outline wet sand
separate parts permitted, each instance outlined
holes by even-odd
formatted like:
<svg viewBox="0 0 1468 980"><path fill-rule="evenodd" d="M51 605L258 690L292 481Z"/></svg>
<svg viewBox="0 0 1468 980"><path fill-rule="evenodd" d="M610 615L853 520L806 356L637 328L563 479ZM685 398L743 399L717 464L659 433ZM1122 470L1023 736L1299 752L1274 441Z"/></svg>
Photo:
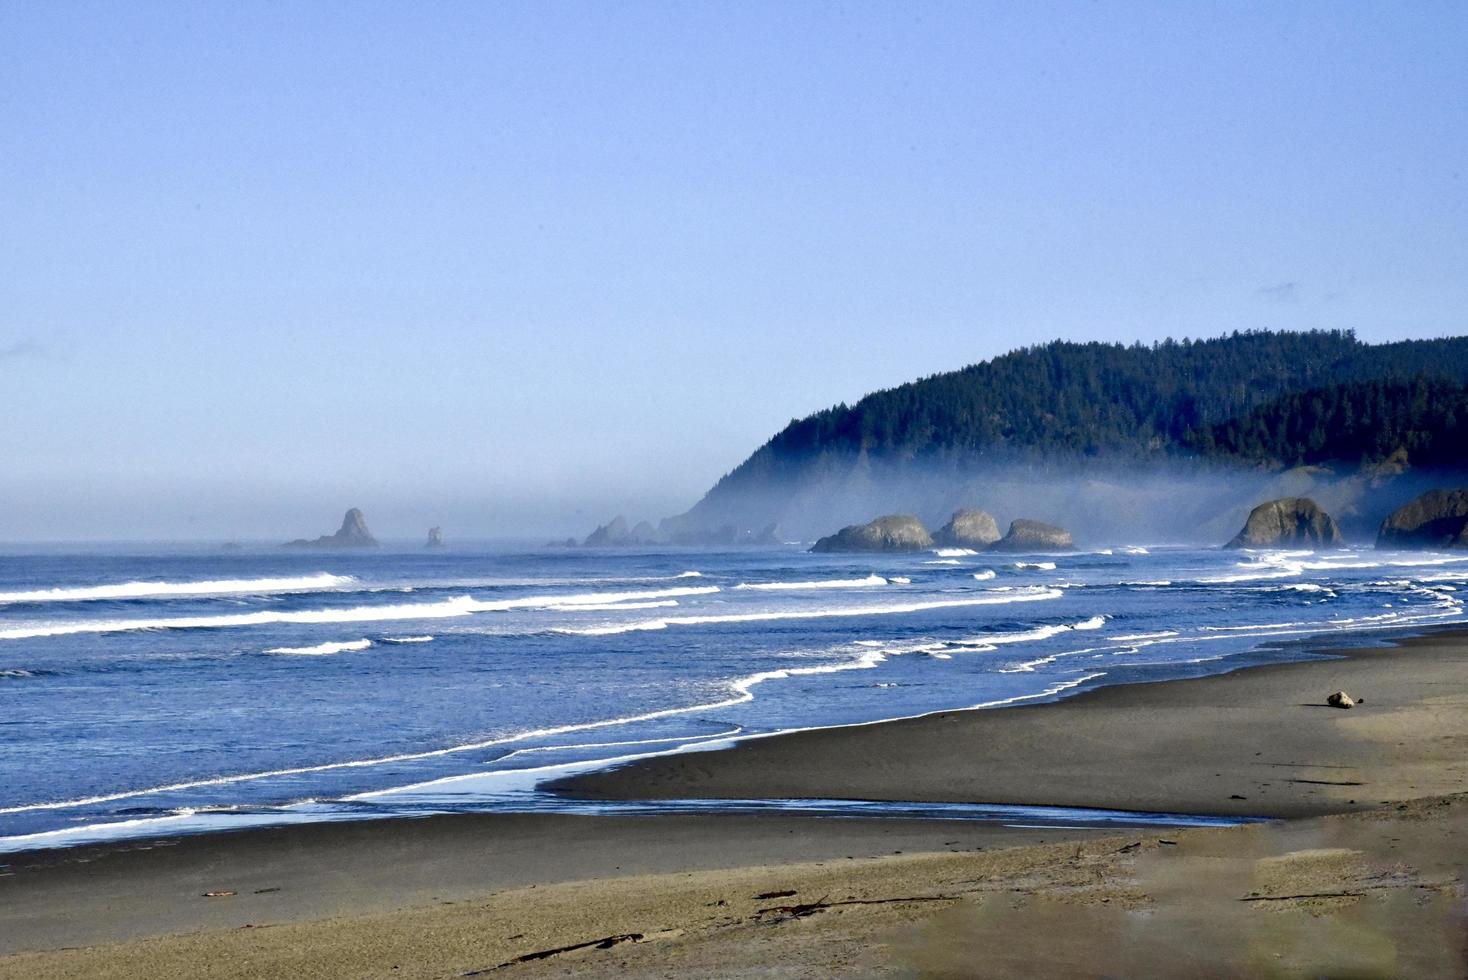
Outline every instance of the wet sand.
<svg viewBox="0 0 1468 980"><path fill-rule="evenodd" d="M567 796L610 799L818 797L1105 807L1111 809L1288 818L1346 812L1378 803L1468 790L1468 643L1460 632L1440 632L1384 648L1343 651L1334 659L1268 665L1192 679L1097 688L1054 703L938 714L916 719L751 739L727 751L673 754L562 781L556 787ZM1330 708L1324 700L1339 688L1366 702L1353 710Z"/></svg>
<svg viewBox="0 0 1468 980"><path fill-rule="evenodd" d="M663 757L568 783L578 795L670 797L813 796L1076 805L1293 818L1265 825L1224 830L1095 832L1016 829L952 822L849 820L778 815L645 817L467 816L284 828L8 857L0 883L0 949L18 954L0 957L0 977L115 976L448 977L494 968L503 975L917 976L1274 975L1462 976L1466 926L1461 864L1468 845L1468 788L1468 640L1442 632L1398 647L1193 680L1101 689L1054 705L935 715L924 719L751 740L732 750ZM1321 706L1337 687L1367 699L1350 712Z"/></svg>

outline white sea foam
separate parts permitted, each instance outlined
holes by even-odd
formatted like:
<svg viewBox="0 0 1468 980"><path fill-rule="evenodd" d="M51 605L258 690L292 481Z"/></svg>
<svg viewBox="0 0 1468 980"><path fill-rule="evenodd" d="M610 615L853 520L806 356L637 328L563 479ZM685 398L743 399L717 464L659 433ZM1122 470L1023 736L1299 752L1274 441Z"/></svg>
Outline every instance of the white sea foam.
<svg viewBox="0 0 1468 980"><path fill-rule="evenodd" d="M899 576L894 576L889 581L893 584L903 584L901 585L911 584L911 578Z"/></svg>
<svg viewBox="0 0 1468 980"><path fill-rule="evenodd" d="M189 582L153 582L141 581L82 587L59 587L40 590L0 593L0 603L70 602L142 598L229 595L311 591L339 588L354 584L357 580L349 576L320 573L308 576L217 580Z"/></svg>
<svg viewBox="0 0 1468 980"><path fill-rule="evenodd" d="M436 638L431 635L421 635L419 636L385 637L381 638L382 642L393 644L418 644L431 642Z"/></svg>
<svg viewBox="0 0 1468 980"><path fill-rule="evenodd" d="M551 726L443 748L363 759L213 777L60 801L38 802L0 808L0 815L74 808L166 793L323 772L366 768L442 757L535 739L625 725L693 713L724 709L753 700L753 688L768 681L875 667L887 659L881 651L869 650L849 660L813 666L763 671L729 682L730 696L717 701L664 709L596 721ZM346 799L359 800L402 792L415 786L358 794ZM605 763L621 760L601 760Z"/></svg>
<svg viewBox="0 0 1468 980"><path fill-rule="evenodd" d="M271 654L305 656L325 656L343 652L358 651L370 648L373 644L371 640L365 638L355 641L325 642L314 646L304 647L284 647L269 649L264 652Z"/></svg>
<svg viewBox="0 0 1468 980"><path fill-rule="evenodd" d="M973 579L981 581L993 580L996 576L996 572L991 569L973 573Z"/></svg>
<svg viewBox="0 0 1468 980"><path fill-rule="evenodd" d="M840 579L809 581L755 583L742 583L733 587L737 590L755 590L776 591L791 590L800 591L831 588L840 589L880 586L888 584L888 579L873 574L859 579Z"/></svg>
<svg viewBox="0 0 1468 980"><path fill-rule="evenodd" d="M543 595L482 602L466 595L429 603L364 606L328 609L280 611L274 610L206 616L164 617L123 620L48 623L11 626L0 630L0 640L152 629L220 628L278 624L351 623L455 618L477 613L507 611L519 609L589 608L639 600L715 593L721 591L716 585L614 593L606 592L555 596Z"/></svg>
<svg viewBox="0 0 1468 980"><path fill-rule="evenodd" d="M0 678L13 678L18 679L35 677L32 672L24 669L15 668L11 669L0 669Z"/></svg>
<svg viewBox="0 0 1468 980"><path fill-rule="evenodd" d="M924 601L876 606L850 606L815 609L672 617L630 623L581 628L565 628L557 631L567 634L593 636L613 635L637 631L662 630L670 627L821 618L890 615L924 611L933 609L993 605L1061 598L1064 592L1054 589L1034 589L963 599Z"/></svg>
<svg viewBox="0 0 1468 980"><path fill-rule="evenodd" d="M1120 550L1125 554L1135 556L1143 556L1151 554L1147 548L1138 546L1126 546Z"/></svg>
<svg viewBox="0 0 1468 980"><path fill-rule="evenodd" d="M923 564L927 565L946 566L957 566L962 563L955 559L936 559L924 561Z"/></svg>
<svg viewBox="0 0 1468 980"><path fill-rule="evenodd" d="M999 645L1003 645L1039 641L1072 631L1090 631L1103 628L1107 620L1107 616L1095 616L1085 620L1068 624L1053 624L1016 632L983 634L956 642L956 646L977 646L992 649Z"/></svg>
<svg viewBox="0 0 1468 980"><path fill-rule="evenodd" d="M675 599L634 601L618 603L580 603L553 605L546 607L549 611L562 612L577 612L638 610L658 608L676 607L680 603Z"/></svg>
<svg viewBox="0 0 1468 980"><path fill-rule="evenodd" d="M1155 640L1178 636L1180 634L1176 631L1167 630L1148 633L1143 633L1117 636L1110 638L1116 642L1129 642Z"/></svg>
<svg viewBox="0 0 1468 980"><path fill-rule="evenodd" d="M1057 566L1054 562L1039 562L1031 563L1017 562L1014 567L1020 569L1045 570L1055 570Z"/></svg>
<svg viewBox="0 0 1468 980"><path fill-rule="evenodd" d="M934 550L934 553L940 557L952 558L977 555L977 551L966 548L939 548Z"/></svg>

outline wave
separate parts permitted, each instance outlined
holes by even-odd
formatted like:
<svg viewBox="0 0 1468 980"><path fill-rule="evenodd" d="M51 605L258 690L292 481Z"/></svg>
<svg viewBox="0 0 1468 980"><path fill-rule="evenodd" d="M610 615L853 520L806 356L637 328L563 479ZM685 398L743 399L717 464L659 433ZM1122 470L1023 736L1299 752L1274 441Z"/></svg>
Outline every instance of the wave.
<svg viewBox="0 0 1468 980"><path fill-rule="evenodd" d="M1057 566L1054 562L1042 562L1028 563L1020 562L1015 564L1014 567L1020 569L1045 570L1055 570Z"/></svg>
<svg viewBox="0 0 1468 980"><path fill-rule="evenodd" d="M337 588L357 583L354 577L319 573L307 576L248 579L211 580L191 582L159 582L137 581L107 585L79 587L58 587L40 590L0 593L0 603L70 602L184 596L202 596L310 591Z"/></svg>
<svg viewBox="0 0 1468 980"><path fill-rule="evenodd" d="M432 642L435 638L433 635L422 635L420 636L386 637L381 637L381 642L392 644L416 644Z"/></svg>
<svg viewBox="0 0 1468 980"><path fill-rule="evenodd" d="M315 624L455 618L483 612L496 612L520 609L568 609L574 607L587 610L597 606L647 599L716 593L721 590L716 586L674 588L636 592L578 594L558 596L532 596L482 602L466 595L429 603L286 611L266 611L221 615L41 624L0 628L0 640L143 630L238 627L277 624Z"/></svg>
<svg viewBox="0 0 1468 980"><path fill-rule="evenodd" d="M10 669L0 669L0 678L19 679L32 678L37 675L33 672L28 670L16 668Z"/></svg>
<svg viewBox="0 0 1468 980"><path fill-rule="evenodd" d="M996 572L992 569L974 573L973 574L973 578L980 581L993 580L996 576Z"/></svg>
<svg viewBox="0 0 1468 980"><path fill-rule="evenodd" d="M962 563L955 559L938 559L925 561L922 563L928 565L951 566L957 566Z"/></svg>
<svg viewBox="0 0 1468 980"><path fill-rule="evenodd" d="M326 642L314 646L306 647L284 647L269 649L264 652L269 654L307 656L324 656L342 652L358 651L370 648L373 644L371 640L366 638L354 641Z"/></svg>
<svg viewBox="0 0 1468 980"><path fill-rule="evenodd" d="M1135 556L1143 556L1151 554L1147 548L1138 546L1125 546L1120 549L1125 554Z"/></svg>
<svg viewBox="0 0 1468 980"><path fill-rule="evenodd" d="M893 584L903 584L901 585L911 584L911 578L899 576L894 576L889 581Z"/></svg>
<svg viewBox="0 0 1468 980"><path fill-rule="evenodd" d="M934 553L940 557L952 558L977 555L976 550L965 548L939 548L934 550Z"/></svg>
<svg viewBox="0 0 1468 980"><path fill-rule="evenodd" d="M889 580L873 574L861 579L842 579L811 581L755 583L742 583L734 587L735 590L808 590L828 588L854 588L887 585Z"/></svg>
<svg viewBox="0 0 1468 980"><path fill-rule="evenodd" d="M956 647L977 647L991 650L1000 645L1039 641L1072 631L1090 631L1104 628L1108 618L1102 614L1076 623L1046 625L1029 630L1006 633L984 634L950 644Z"/></svg>
<svg viewBox="0 0 1468 980"><path fill-rule="evenodd" d="M656 600L598 604L590 603L554 605L546 607L549 611L567 612L614 611L675 607L680 604L675 598L674 599Z"/></svg>
<svg viewBox="0 0 1468 980"><path fill-rule="evenodd" d="M556 631L564 634L590 636L603 636L639 631L661 630L674 626L684 626L827 618L904 614L935 609L980 606L1055 599L1062 597L1064 593L1055 589L1035 589L1026 591L1019 590L977 598L927 601L877 606L834 607L809 610L779 611L676 617L669 617L631 623L582 628L564 628Z"/></svg>
<svg viewBox="0 0 1468 980"><path fill-rule="evenodd" d="M324 772L367 768L442 757L531 740L729 708L753 700L753 689L766 681L876 667L887 658L880 651L870 650L848 661L813 666L764 671L729 681L730 696L714 701L592 721L544 727L478 741L415 752L182 781L169 784L58 801L48 801L0 807L0 815L75 808L188 790L237 784L271 778L289 777ZM409 786L358 794L345 799L358 800L395 793L414 788ZM475 773L450 779L472 778L483 774ZM625 760L601 760L607 764Z"/></svg>
<svg viewBox="0 0 1468 980"><path fill-rule="evenodd" d="M1178 631L1167 630L1148 633L1142 633L1129 635L1117 636L1110 638L1116 642L1125 642L1154 640L1175 637L1179 635Z"/></svg>

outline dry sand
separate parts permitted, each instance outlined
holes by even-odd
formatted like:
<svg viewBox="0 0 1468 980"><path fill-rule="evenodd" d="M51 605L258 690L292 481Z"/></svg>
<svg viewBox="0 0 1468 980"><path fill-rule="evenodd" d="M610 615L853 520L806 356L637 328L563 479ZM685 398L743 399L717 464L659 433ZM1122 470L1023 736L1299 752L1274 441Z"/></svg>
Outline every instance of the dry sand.
<svg viewBox="0 0 1468 980"><path fill-rule="evenodd" d="M1271 814L1295 819L1227 830L1129 831L1120 834L1011 830L979 824L764 817L465 817L293 828L15 857L0 884L0 948L39 950L0 957L0 977L448 977L468 975L789 976L1463 976L1468 919L1462 887L1468 808L1468 756L1468 641L1446 632L1392 650L1355 652L1344 659L1251 669L1222 677L1099 690L1053 706L940 715L922 720L756 740L726 752L670 757L575 781L576 791L614 796L776 795L1075 804L1134 809ZM1367 699L1350 712L1317 707L1338 686Z"/></svg>

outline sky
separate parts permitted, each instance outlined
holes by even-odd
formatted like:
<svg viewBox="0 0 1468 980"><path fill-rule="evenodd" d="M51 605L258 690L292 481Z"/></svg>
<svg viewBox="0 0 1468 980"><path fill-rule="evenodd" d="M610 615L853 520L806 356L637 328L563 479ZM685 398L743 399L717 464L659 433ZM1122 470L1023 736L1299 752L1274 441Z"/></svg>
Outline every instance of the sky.
<svg viewBox="0 0 1468 980"><path fill-rule="evenodd" d="M1465 333L1468 262L1468 4L1448 3L433 3L88 3L9 0L0 4L0 540L291 538L333 530L346 506L361 506L379 536L415 537L436 523L451 537L580 535L621 510L633 519L678 513L792 418L893 385L1053 338L1141 341L1258 328L1348 328L1369 341Z"/></svg>

